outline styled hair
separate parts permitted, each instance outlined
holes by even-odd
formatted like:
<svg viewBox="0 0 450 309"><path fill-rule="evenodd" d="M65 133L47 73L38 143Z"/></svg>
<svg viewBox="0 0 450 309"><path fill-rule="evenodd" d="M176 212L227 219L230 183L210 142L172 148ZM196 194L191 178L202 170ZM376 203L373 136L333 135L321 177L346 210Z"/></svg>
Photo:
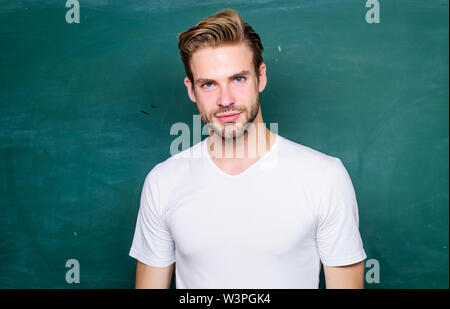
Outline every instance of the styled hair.
<svg viewBox="0 0 450 309"><path fill-rule="evenodd" d="M181 58L185 68L186 75L193 85L193 75L190 66L190 61L193 53L200 49L208 47L217 47L224 44L237 43L244 43L248 45L253 53L253 66L259 80L259 67L263 60L262 55L263 47L259 35L253 30L251 26L246 23L237 12L231 9L224 9L202 20L192 27L178 35L178 47L180 51Z"/></svg>

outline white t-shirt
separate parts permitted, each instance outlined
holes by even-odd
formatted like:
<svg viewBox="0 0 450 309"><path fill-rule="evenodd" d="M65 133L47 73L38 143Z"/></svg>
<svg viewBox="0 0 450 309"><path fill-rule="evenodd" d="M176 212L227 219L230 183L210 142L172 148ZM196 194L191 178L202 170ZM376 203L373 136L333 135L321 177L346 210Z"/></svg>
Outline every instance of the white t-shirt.
<svg viewBox="0 0 450 309"><path fill-rule="evenodd" d="M143 185L135 232L129 255L145 264L156 267L166 267L175 262L175 278L176 288L234 289L245 288L259 289L298 288L318 288L321 263L330 266L341 266L360 262L366 258L359 230L358 206L352 182L340 159L325 154L291 141L277 134L275 142L265 154L242 173L235 175L226 174L213 162L207 150L206 139L156 165L148 174Z"/></svg>

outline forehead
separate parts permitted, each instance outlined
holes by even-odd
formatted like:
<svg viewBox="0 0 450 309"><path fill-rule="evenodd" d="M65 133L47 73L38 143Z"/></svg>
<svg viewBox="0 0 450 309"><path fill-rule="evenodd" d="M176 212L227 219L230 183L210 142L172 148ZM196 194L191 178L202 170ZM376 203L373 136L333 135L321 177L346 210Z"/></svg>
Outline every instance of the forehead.
<svg viewBox="0 0 450 309"><path fill-rule="evenodd" d="M218 47L209 47L203 48L193 53L190 63L191 69L195 79L200 78L210 78L212 79L230 76L244 70L248 70L253 73L253 57L252 50L244 43L237 43L239 44L221 45Z"/></svg>

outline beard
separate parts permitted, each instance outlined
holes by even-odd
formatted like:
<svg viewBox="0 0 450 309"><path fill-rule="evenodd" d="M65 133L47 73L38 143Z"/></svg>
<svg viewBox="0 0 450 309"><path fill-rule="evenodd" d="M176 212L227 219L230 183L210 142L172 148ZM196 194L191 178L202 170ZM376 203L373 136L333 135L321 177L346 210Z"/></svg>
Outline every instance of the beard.
<svg viewBox="0 0 450 309"><path fill-rule="evenodd" d="M202 120L208 128L209 127L217 136L221 137L224 142L228 142L236 140L240 138L247 132L248 128L254 121L259 111L260 106L259 95L254 103L252 103L249 108L239 108L229 107L222 108L209 114L209 115L205 113L198 110ZM238 119L242 117L242 122L216 123L212 121L214 115L230 112L230 111L241 112L241 113Z"/></svg>

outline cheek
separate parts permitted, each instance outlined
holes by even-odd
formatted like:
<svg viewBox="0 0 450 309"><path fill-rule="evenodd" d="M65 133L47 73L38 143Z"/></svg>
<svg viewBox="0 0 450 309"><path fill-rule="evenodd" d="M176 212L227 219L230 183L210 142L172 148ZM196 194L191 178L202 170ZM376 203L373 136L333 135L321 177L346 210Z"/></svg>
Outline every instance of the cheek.
<svg viewBox="0 0 450 309"><path fill-rule="evenodd" d="M217 99L217 92L215 91L204 91L206 92L201 92L199 95L200 99L204 104L205 105L211 105L215 103Z"/></svg>
<svg viewBox="0 0 450 309"><path fill-rule="evenodd" d="M251 103L254 99L256 97L257 93L256 89L249 84L236 90L236 97L238 104L239 102L242 104L247 104Z"/></svg>
<svg viewBox="0 0 450 309"><path fill-rule="evenodd" d="M215 96L209 93L208 94L202 93L204 94L197 95L197 105L199 110L203 113L210 114L210 113L215 111L216 106L215 101L216 103L216 99Z"/></svg>

